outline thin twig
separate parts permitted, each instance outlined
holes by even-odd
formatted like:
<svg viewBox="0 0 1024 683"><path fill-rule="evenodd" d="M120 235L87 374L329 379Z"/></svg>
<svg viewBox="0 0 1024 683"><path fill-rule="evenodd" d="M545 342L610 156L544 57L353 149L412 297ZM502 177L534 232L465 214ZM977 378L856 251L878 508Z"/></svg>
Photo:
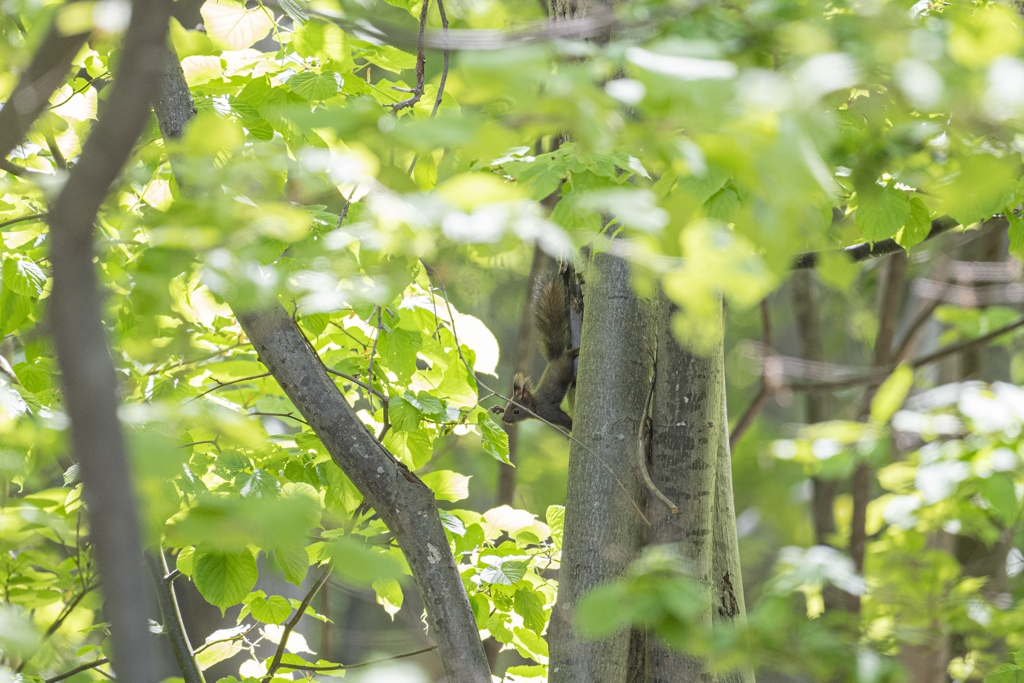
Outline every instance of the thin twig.
<svg viewBox="0 0 1024 683"><path fill-rule="evenodd" d="M45 679L45 683L56 683L71 677L81 672L109 663L109 659L104 657L88 663L83 664L68 671L51 678Z"/></svg>
<svg viewBox="0 0 1024 683"><path fill-rule="evenodd" d="M257 411L246 413L250 416L262 416L279 417L288 418L309 426L309 423L302 419L296 417L291 413L262 412Z"/></svg>
<svg viewBox="0 0 1024 683"><path fill-rule="evenodd" d="M450 49L446 46L443 52L443 65L438 90L432 110L429 119L433 119L437 113L443 97L447 77L449 69L450 53ZM443 34L447 42L448 30L449 25L444 6L443 0L437 0L438 8L442 24ZM413 174L418 158L418 154L413 157L408 170L409 175Z"/></svg>
<svg viewBox="0 0 1024 683"><path fill-rule="evenodd" d="M771 332L770 309L768 296L761 301L762 334L764 349L764 355L762 365L762 376L759 390L755 397L736 423L730 433L730 451L734 450L739 440L752 423L767 398L772 392L772 379L768 370L772 353L771 348L772 337Z"/></svg>
<svg viewBox="0 0 1024 683"><path fill-rule="evenodd" d="M186 403L194 401L210 393L232 385L270 376L270 372L260 374L226 382L218 382L217 386L211 388L190 399ZM216 382L218 380L212 380Z"/></svg>
<svg viewBox="0 0 1024 683"><path fill-rule="evenodd" d="M910 368L917 369L951 355L965 351L992 340L1016 329L1024 326L1024 316L1011 323L980 337L948 345L928 354L919 357L909 362ZM891 364L861 375L833 382L817 382L787 383L782 386L793 391L805 391L838 390L882 382L895 368L897 364Z"/></svg>
<svg viewBox="0 0 1024 683"><path fill-rule="evenodd" d="M51 105L48 109L53 110L67 104L74 96L83 92L97 80L104 77L108 76L110 72L106 71L96 77L91 79L83 86L77 90L73 91L65 100L59 103Z"/></svg>
<svg viewBox="0 0 1024 683"><path fill-rule="evenodd" d="M377 323L376 332L370 354L368 372L368 382L371 388L374 380L373 370L374 358L377 346L382 330L382 319L380 306L377 306ZM368 396L370 414L373 414L372 391Z"/></svg>
<svg viewBox="0 0 1024 683"><path fill-rule="evenodd" d="M396 103L384 105L392 108L392 112L396 113L402 109L414 106L420 99L424 91L425 58L424 45L425 26L429 7L429 0L423 0L418 34L416 70L417 84L415 88L409 89L393 86L394 90L411 93L411 97Z"/></svg>
<svg viewBox="0 0 1024 683"><path fill-rule="evenodd" d="M47 132L46 137L47 145L56 166L59 169L66 172L68 170L67 161L61 152L54 136L51 132Z"/></svg>
<svg viewBox="0 0 1024 683"><path fill-rule="evenodd" d="M217 440L201 440L200 441L196 441L188 443L178 446L178 448L183 448L203 444L211 444L215 446L217 445Z"/></svg>
<svg viewBox="0 0 1024 683"><path fill-rule="evenodd" d="M196 655L197 655L214 645L239 640L243 638L258 627L258 623L252 623L248 629L236 635L226 638L212 641L208 641L194 651Z"/></svg>
<svg viewBox="0 0 1024 683"><path fill-rule="evenodd" d="M294 670L315 671L331 671L352 669L366 667L385 662L417 655L432 651L438 649L436 645L415 651L401 654L389 657L381 658L360 663L349 665L321 666L283 664L282 668Z"/></svg>
<svg viewBox="0 0 1024 683"><path fill-rule="evenodd" d="M534 412L524 405L502 395L483 382L468 363L461 351L461 346L458 340L454 319L444 284L441 278L437 276L447 310L458 356L478 385L491 392L495 396L524 410L533 417L547 424L560 433L572 442L577 444L596 459L609 473L631 503L642 520L650 527L651 524L638 505L632 498L622 482L608 464L595 452L568 432ZM432 277L437 275L437 271L423 262L427 269L428 275Z"/></svg>
<svg viewBox="0 0 1024 683"><path fill-rule="evenodd" d="M46 213L38 213L19 217L2 222L0 222L0 229L17 223L39 219L45 219L47 215Z"/></svg>
<svg viewBox="0 0 1024 683"><path fill-rule="evenodd" d="M345 379L355 384L372 393L382 400L386 404L388 397L378 390L371 387L365 383L350 375L329 368L325 368L328 373L336 375Z"/></svg>
<svg viewBox="0 0 1024 683"><path fill-rule="evenodd" d="M314 596L329 578L331 573L331 567L327 566L321 575L304 598L291 619L284 627L274 657L266 675L262 683L269 683L280 666L289 635L294 630Z"/></svg>
<svg viewBox="0 0 1024 683"><path fill-rule="evenodd" d="M87 586L66 604L55 620L51 624L47 631L43 634L40 645L51 637L64 623L84 597L98 586L98 582ZM15 667L15 673L21 673L32 658L32 655L22 661L16 669ZM37 648L36 653L40 652Z"/></svg>
<svg viewBox="0 0 1024 683"><path fill-rule="evenodd" d="M901 361L908 350L920 328L931 319L932 315L936 309L943 301L939 298L935 298L926 305L909 327L892 357L898 362Z"/></svg>
<svg viewBox="0 0 1024 683"><path fill-rule="evenodd" d="M349 195L344 204L341 212L339 216L339 220L337 226L340 229L343 222L347 215L351 203L357 188L358 188L358 185L354 185Z"/></svg>

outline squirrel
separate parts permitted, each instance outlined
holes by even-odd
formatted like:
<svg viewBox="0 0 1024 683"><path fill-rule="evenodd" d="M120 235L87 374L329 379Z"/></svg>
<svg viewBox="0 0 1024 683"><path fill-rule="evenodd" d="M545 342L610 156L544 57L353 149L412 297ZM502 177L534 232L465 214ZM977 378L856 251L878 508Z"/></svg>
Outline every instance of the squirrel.
<svg viewBox="0 0 1024 683"><path fill-rule="evenodd" d="M503 410L499 405L492 408L493 412L502 414L503 422L511 424L527 419L539 417L568 430L572 431L572 419L560 406L567 392L575 382L575 360L580 352L578 348L572 348L570 325L568 318L564 286L560 280L556 278L538 287L534 299L535 323L540 351L547 363L537 388L532 388L531 379L518 372L513 380L513 398Z"/></svg>

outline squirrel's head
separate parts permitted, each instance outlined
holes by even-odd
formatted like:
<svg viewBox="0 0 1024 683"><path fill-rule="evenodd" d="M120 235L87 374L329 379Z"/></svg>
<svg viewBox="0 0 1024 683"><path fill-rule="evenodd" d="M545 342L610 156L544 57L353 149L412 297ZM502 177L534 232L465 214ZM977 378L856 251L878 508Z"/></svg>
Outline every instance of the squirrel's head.
<svg viewBox="0 0 1024 683"><path fill-rule="evenodd" d="M515 423L533 416L536 411L536 403L531 386L530 379L519 373L514 377L512 401L505 408L502 418L505 423Z"/></svg>

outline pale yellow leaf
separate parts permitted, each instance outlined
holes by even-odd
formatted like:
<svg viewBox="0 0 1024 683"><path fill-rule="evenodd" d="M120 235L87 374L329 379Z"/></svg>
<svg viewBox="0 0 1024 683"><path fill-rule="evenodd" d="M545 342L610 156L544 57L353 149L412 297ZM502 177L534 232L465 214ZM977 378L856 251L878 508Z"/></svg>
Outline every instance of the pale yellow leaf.
<svg viewBox="0 0 1024 683"><path fill-rule="evenodd" d="M201 9L207 34L218 44L233 50L241 50L249 47L267 35L273 26L273 21L265 10L261 8L246 10L242 3L229 0L207 0Z"/></svg>

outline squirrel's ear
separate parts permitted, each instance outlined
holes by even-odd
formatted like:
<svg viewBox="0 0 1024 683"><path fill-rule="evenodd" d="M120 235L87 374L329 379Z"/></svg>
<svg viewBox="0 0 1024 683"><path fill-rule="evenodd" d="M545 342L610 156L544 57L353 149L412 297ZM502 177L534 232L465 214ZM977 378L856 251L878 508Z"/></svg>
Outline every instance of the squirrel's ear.
<svg viewBox="0 0 1024 683"><path fill-rule="evenodd" d="M523 373L517 373L514 378L513 383L513 397L520 398L527 394L531 393L530 380Z"/></svg>

